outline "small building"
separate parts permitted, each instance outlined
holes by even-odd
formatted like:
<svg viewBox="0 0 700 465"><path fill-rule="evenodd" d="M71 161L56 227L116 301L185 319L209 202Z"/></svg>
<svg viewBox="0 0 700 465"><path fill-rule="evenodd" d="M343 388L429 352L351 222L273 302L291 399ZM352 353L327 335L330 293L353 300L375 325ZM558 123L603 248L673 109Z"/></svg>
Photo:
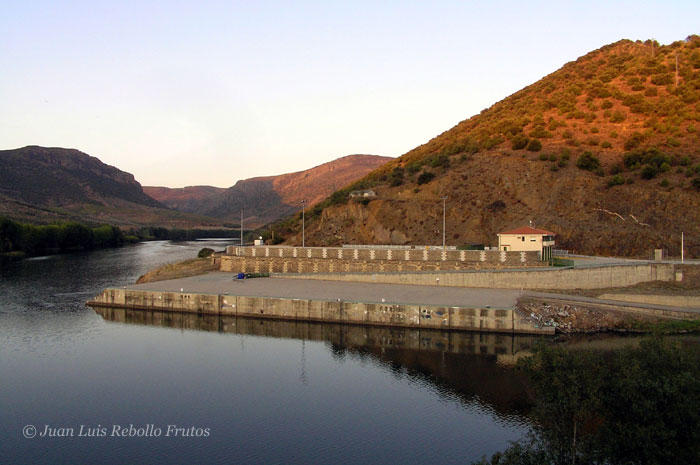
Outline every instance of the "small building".
<svg viewBox="0 0 700 465"><path fill-rule="evenodd" d="M350 197L353 198L372 198L376 197L376 192L372 190L355 190L350 192Z"/></svg>
<svg viewBox="0 0 700 465"><path fill-rule="evenodd" d="M552 250L555 244L555 233L545 230L526 226L503 232L498 233L498 249L501 251L536 251L540 252L540 256L543 261L548 260L552 258Z"/></svg>

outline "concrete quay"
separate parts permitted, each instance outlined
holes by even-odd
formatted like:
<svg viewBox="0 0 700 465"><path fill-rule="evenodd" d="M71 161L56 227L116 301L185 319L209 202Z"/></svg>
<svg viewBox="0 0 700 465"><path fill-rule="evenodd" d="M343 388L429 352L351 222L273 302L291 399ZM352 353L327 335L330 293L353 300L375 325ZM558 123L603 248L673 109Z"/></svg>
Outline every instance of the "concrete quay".
<svg viewBox="0 0 700 465"><path fill-rule="evenodd" d="M204 275L159 282L107 289L87 303L92 306L146 310L226 315L261 318L431 329L536 334L553 334L553 327L537 328L513 309L520 293L516 290L463 288L440 286L359 283L277 278L258 278L239 281L233 279L236 273L214 272Z"/></svg>

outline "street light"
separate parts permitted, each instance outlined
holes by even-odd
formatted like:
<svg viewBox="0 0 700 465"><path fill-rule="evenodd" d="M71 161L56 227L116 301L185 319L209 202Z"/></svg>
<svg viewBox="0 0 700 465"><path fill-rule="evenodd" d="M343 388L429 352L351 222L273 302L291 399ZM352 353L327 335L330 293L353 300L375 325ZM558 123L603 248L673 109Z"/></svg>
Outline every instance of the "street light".
<svg viewBox="0 0 700 465"><path fill-rule="evenodd" d="M302 207L302 247L305 247L305 207L306 201L304 198L302 201L301 199Z"/></svg>
<svg viewBox="0 0 700 465"><path fill-rule="evenodd" d="M440 198L442 199L443 203L443 250L445 250L446 246L446 234L445 230L446 226L446 201L448 198L448 196L441 196Z"/></svg>

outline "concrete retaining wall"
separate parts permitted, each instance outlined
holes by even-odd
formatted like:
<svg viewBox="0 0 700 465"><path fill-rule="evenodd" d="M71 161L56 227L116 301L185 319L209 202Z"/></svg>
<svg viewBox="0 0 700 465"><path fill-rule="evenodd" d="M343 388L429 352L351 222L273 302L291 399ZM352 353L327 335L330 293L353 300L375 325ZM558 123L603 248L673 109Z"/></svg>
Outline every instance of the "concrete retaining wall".
<svg viewBox="0 0 700 465"><path fill-rule="evenodd" d="M521 317L512 309L471 308L383 303L372 303L283 298L184 293L127 289L107 289L87 304L100 306L149 310L242 316L265 318L387 326L514 333L553 334L553 328L534 328L529 321Z"/></svg>
<svg viewBox="0 0 700 465"><path fill-rule="evenodd" d="M245 247L228 246L225 255L238 257L274 259L304 259L375 262L373 261L394 262L450 262L471 263L494 266L544 266L539 259L539 252L524 252L480 251L429 249L381 248L313 247L265 246Z"/></svg>
<svg viewBox="0 0 700 465"><path fill-rule="evenodd" d="M288 278L318 279L340 281L381 283L454 286L465 287L523 289L591 289L628 286L651 281L675 281L674 264L640 264L635 265L606 266L582 268L519 270L509 270L412 273L408 272L384 273L333 273L293 274L279 275Z"/></svg>

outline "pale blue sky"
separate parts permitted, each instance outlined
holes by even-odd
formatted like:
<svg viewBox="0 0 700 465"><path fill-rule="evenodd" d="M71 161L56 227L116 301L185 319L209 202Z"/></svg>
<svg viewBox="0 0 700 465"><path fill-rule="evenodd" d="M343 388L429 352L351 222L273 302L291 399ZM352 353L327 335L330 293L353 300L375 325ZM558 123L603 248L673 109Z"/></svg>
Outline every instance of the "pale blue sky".
<svg viewBox="0 0 700 465"><path fill-rule="evenodd" d="M400 155L587 52L623 38L635 40L653 38L665 44L699 33L700 1L473 2L414 2L130 1L0 1L0 149L37 145L77 148L135 175L142 184L175 187L204 184L228 187L240 179L306 169L347 154L366 153L394 156Z"/></svg>

